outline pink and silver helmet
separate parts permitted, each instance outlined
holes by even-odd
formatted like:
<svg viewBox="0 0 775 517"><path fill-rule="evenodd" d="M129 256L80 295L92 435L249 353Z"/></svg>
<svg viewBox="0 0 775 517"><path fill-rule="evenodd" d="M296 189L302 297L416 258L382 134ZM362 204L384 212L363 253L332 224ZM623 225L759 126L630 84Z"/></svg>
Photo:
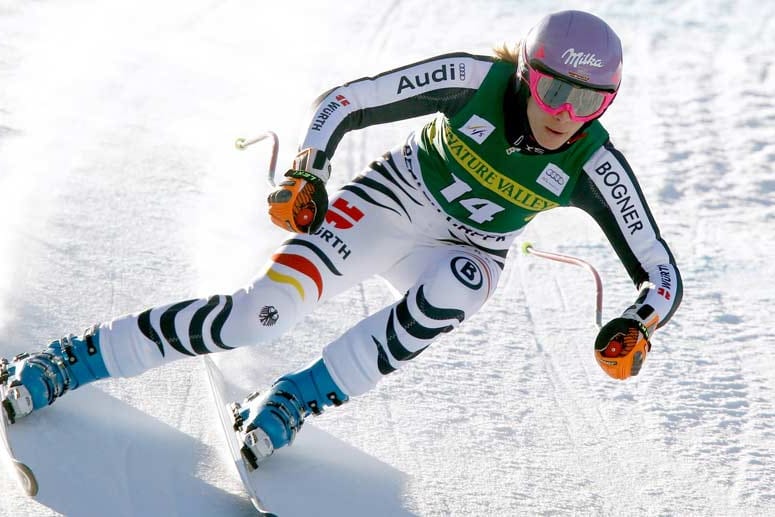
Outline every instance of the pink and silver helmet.
<svg viewBox="0 0 775 517"><path fill-rule="evenodd" d="M532 95L544 110L554 114L567 110L574 120L587 121L600 116L613 100L621 82L622 64L622 49L620 40L613 30L601 19L588 13L579 11L562 11L545 17L531 29L521 45L518 66L518 75L529 85Z"/></svg>

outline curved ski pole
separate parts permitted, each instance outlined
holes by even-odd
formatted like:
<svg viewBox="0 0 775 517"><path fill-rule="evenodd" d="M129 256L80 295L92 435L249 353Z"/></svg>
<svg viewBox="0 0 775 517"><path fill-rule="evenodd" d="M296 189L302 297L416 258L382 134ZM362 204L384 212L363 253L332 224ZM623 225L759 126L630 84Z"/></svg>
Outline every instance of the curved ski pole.
<svg viewBox="0 0 775 517"><path fill-rule="evenodd" d="M272 187L276 186L274 179L279 145L279 140L276 134L270 130L251 139L239 138L235 141L235 147L239 150L244 150L248 147L264 140L268 138L272 138L272 150L269 167L267 179L269 183Z"/></svg>
<svg viewBox="0 0 775 517"><path fill-rule="evenodd" d="M581 259L574 257L551 252L542 251L534 248L532 242L524 242L522 246L522 252L525 254L531 254L538 257L559 262L575 265L583 268L589 271L594 278L596 286L596 314L595 321L598 328L602 327L602 314L603 292L602 280L596 269L589 263Z"/></svg>

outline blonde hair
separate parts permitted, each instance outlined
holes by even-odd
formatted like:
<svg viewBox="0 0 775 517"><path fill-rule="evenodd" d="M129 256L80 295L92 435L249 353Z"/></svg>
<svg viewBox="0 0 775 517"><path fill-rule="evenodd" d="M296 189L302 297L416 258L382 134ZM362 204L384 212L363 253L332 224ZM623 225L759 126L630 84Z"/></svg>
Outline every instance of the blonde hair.
<svg viewBox="0 0 775 517"><path fill-rule="evenodd" d="M512 63L516 65L518 60L520 45L519 43L515 45L510 45L506 43L502 43L502 44L493 48L493 52L495 57L500 60Z"/></svg>

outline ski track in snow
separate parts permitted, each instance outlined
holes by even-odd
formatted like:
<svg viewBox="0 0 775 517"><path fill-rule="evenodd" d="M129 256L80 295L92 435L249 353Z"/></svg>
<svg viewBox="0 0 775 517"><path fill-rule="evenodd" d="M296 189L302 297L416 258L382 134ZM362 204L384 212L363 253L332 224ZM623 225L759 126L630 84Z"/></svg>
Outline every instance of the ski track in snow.
<svg viewBox="0 0 775 517"><path fill-rule="evenodd" d="M632 3L480 0L456 5L396 1L376 7L368 3L195 1L166 6L147 0L109 7L93 0L33 3L11 0L0 4L0 256L0 355L11 356L98 321L160 303L231 290L249 280L285 235L265 219L264 148L234 153L232 139L273 128L281 137L279 171L290 161L308 102L333 85L448 51L488 52L491 46L518 37L545 12L574 7L601 14L619 33L625 46L625 83L604 122L632 166L684 278L684 302L672 322L654 336L654 349L640 377L621 384L607 379L593 362L594 286L586 271L513 253L495 295L483 310L366 395L313 421L313 425L392 468L381 495L411 515L680 515L751 516L775 515L775 343L770 332L775 240L775 8L771 2L642 0ZM249 515L253 513L226 458L199 363L185 360L131 379L106 381L65 398L29 420L41 444L22 447L32 457L45 456L47 486L62 486L35 503L19 495L9 475L0 475L0 515L166 515ZM255 379L278 375L315 359L323 345L394 298L376 278L341 294L276 343L227 354L235 387L256 389ZM587 216L567 208L541 214L523 235L539 247L579 256L596 265L605 284L604 319L617 315L637 296L606 240ZM346 135L336 154L331 187L339 186L419 125L415 120Z"/></svg>

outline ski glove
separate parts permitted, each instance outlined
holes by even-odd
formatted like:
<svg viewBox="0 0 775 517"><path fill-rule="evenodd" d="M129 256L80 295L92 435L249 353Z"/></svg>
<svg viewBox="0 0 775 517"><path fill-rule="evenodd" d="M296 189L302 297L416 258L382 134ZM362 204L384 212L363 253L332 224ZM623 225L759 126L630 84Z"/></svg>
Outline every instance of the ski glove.
<svg viewBox="0 0 775 517"><path fill-rule="evenodd" d="M604 372L614 379L624 380L639 373L651 348L650 337L658 322L658 317L650 305L636 304L627 309L621 316L610 321L600 329L595 342L595 359Z"/></svg>
<svg viewBox="0 0 775 517"><path fill-rule="evenodd" d="M328 208L328 200L325 183L330 176L330 165L328 159L323 151L308 148L300 152L295 158L292 169L288 170L284 175L286 179L279 184L279 188L268 195L269 213L272 222L284 229L297 233L314 233L320 228Z"/></svg>

